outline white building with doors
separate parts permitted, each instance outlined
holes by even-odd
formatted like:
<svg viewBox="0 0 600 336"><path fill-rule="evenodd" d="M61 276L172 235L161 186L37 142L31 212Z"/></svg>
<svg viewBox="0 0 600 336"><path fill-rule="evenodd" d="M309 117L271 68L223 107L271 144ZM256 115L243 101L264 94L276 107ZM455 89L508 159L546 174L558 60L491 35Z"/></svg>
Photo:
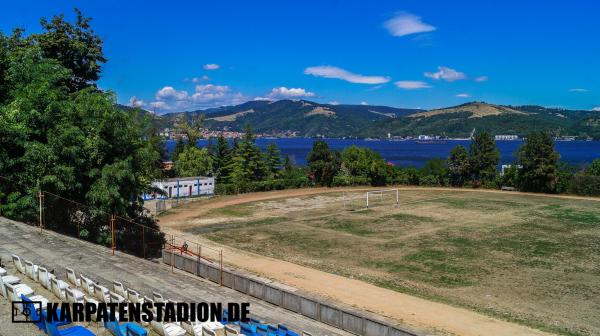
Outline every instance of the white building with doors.
<svg viewBox="0 0 600 336"><path fill-rule="evenodd" d="M143 196L144 200L178 198L182 198L200 196L210 196L214 195L215 185L215 181L214 177L183 177L179 178L171 178L153 182L152 186L161 190L164 191L164 196L157 193L153 194L144 194Z"/></svg>

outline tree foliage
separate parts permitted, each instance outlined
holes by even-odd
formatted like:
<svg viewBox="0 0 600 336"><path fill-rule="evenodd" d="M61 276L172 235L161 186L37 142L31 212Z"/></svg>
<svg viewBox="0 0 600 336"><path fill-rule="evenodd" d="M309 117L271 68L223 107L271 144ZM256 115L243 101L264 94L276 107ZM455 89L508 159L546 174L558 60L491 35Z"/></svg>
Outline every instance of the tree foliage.
<svg viewBox="0 0 600 336"><path fill-rule="evenodd" d="M37 190L43 190L90 206L96 210L142 221L153 228L158 228L155 221L143 213L141 194L150 190L150 182L159 175L161 143L150 127L148 118L137 109L125 110L117 108L114 95L97 90L94 81L99 77L100 65L104 60L101 49L101 41L88 26L90 20L77 11L78 18L75 24L65 22L63 16L54 17L51 21L42 20L43 32L24 38L20 30L8 38L0 33L0 102L0 175L15 181L14 185L0 184L0 201L2 213L23 221L34 221ZM74 228L66 226L69 218L75 218L77 209L74 204L48 200L46 214L46 227L66 232ZM94 241L106 232L106 221L90 217L85 228L89 239ZM15 185L24 186L18 190ZM163 239L159 233L157 239Z"/></svg>
<svg viewBox="0 0 600 336"><path fill-rule="evenodd" d="M339 153L331 151L325 141L321 140L318 140L313 143L313 146L307 157L307 161L309 168L311 174L317 184L322 185L331 186L335 175L336 175L340 167L340 157Z"/></svg>
<svg viewBox="0 0 600 336"><path fill-rule="evenodd" d="M543 192L556 192L557 183L559 178L557 165L559 156L554 147L554 142L549 134L541 132L534 132L529 134L524 144L518 151L518 162L522 167L519 173L519 183L520 189L524 191Z"/></svg>
<svg viewBox="0 0 600 336"><path fill-rule="evenodd" d="M181 177L204 176L212 174L213 170L213 159L210 155L207 148L199 148L190 146L186 146L182 152L174 163L174 168L177 175Z"/></svg>
<svg viewBox="0 0 600 336"><path fill-rule="evenodd" d="M469 178L470 168L469 161L469 156L465 148L459 145L453 148L447 161L447 165L449 177L450 185L457 187L462 187Z"/></svg>
<svg viewBox="0 0 600 336"><path fill-rule="evenodd" d="M496 168L499 162L500 154L491 135L484 131L475 135L469 149L469 160L470 174L474 185L477 186L483 183L489 182L494 180L496 176Z"/></svg>

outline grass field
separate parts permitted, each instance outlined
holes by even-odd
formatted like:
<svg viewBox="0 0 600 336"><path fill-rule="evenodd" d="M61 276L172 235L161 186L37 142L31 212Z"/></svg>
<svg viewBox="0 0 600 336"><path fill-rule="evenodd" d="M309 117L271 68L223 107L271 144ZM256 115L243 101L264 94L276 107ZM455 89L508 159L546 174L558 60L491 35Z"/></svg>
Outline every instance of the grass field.
<svg viewBox="0 0 600 336"><path fill-rule="evenodd" d="M202 224L187 229L188 233L200 234L220 243L376 284L383 287L461 306L554 332L572 335L600 335L600 203L596 201L562 199L514 194L497 194L481 192L433 191L400 191L400 205L394 206L395 198L371 199L371 208L359 210L364 200L357 199L365 193L351 195L329 194L257 202L215 209L202 217Z"/></svg>

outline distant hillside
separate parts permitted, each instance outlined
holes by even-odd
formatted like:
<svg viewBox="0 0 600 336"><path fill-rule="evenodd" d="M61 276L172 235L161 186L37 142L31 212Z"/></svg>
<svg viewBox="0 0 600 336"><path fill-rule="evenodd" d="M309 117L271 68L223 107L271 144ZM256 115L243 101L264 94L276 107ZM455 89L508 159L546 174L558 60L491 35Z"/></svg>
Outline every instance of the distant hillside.
<svg viewBox="0 0 600 336"><path fill-rule="evenodd" d="M447 114L468 112L472 114L468 118L477 118L509 114L530 114L527 112L519 111L509 107L489 104L478 102L474 102L448 108L431 110L429 111L421 112L409 115L409 117L415 118L428 117Z"/></svg>
<svg viewBox="0 0 600 336"><path fill-rule="evenodd" d="M542 131L549 132L554 135L572 135L586 138L590 136L600 140L600 113L592 111L580 111L548 108L537 106L504 106L475 102L452 107L416 113L401 119L391 121L387 123L380 123L373 129L366 132L372 137L376 132L389 132L393 135L403 136L420 134L445 135L452 137L461 137L468 136L473 129L485 130L494 134L513 134L524 136L533 131Z"/></svg>
<svg viewBox="0 0 600 336"><path fill-rule="evenodd" d="M421 111L414 109L402 109L383 106L355 105L341 105L321 104L304 100L280 100L278 101L251 101L238 105L188 112L184 113L189 116L205 113L206 119L206 126L213 129L222 129L226 127L232 130L242 130L245 124L249 123L257 132L264 132L293 130L304 136L310 137L324 135L331 137L350 136L354 134L358 134L378 121L387 121L403 117ZM161 125L166 120L172 125L183 113L171 113L161 116Z"/></svg>
<svg viewBox="0 0 600 336"><path fill-rule="evenodd" d="M207 128L218 129L242 130L245 124L250 123L257 132L297 131L300 136L311 137L317 136L338 137L386 137L389 132L394 136L443 135L454 137L467 137L473 129L486 130L494 134L515 134L524 136L531 131L538 130L549 132L555 135L570 135L600 139L600 112L557 109L538 106L506 106L475 102L447 108L431 110L403 109L384 106L358 105L336 105L324 104L303 100L281 100L279 101L251 101L238 105L187 112L170 113L157 117L155 122L158 127L172 127L181 116L192 116L205 113Z"/></svg>

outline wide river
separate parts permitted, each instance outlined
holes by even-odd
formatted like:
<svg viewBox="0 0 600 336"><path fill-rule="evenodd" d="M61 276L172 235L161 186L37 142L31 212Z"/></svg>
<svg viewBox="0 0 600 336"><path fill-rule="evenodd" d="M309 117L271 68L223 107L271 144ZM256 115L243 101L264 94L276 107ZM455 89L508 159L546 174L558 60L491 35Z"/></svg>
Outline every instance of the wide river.
<svg viewBox="0 0 600 336"><path fill-rule="evenodd" d="M378 152L388 161L398 166L411 166L420 167L427 161L433 158L447 158L452 148L459 145L469 148L470 140L450 140L442 142L420 143L413 141L357 140L343 139L324 139L333 150L341 150L352 145L370 148ZM560 153L561 160L577 166L587 165L595 159L600 158L600 141L556 141L556 150ZM275 142L281 151L283 155L289 155L297 165L305 165L307 156L315 139L305 138L291 138L269 139L258 138L256 142L262 150L271 142ZM496 144L501 154L501 164L515 163L517 150L524 143L521 141L497 141ZM169 140L166 145L168 152L173 151L175 140ZM198 145L206 146L208 140L201 140Z"/></svg>

